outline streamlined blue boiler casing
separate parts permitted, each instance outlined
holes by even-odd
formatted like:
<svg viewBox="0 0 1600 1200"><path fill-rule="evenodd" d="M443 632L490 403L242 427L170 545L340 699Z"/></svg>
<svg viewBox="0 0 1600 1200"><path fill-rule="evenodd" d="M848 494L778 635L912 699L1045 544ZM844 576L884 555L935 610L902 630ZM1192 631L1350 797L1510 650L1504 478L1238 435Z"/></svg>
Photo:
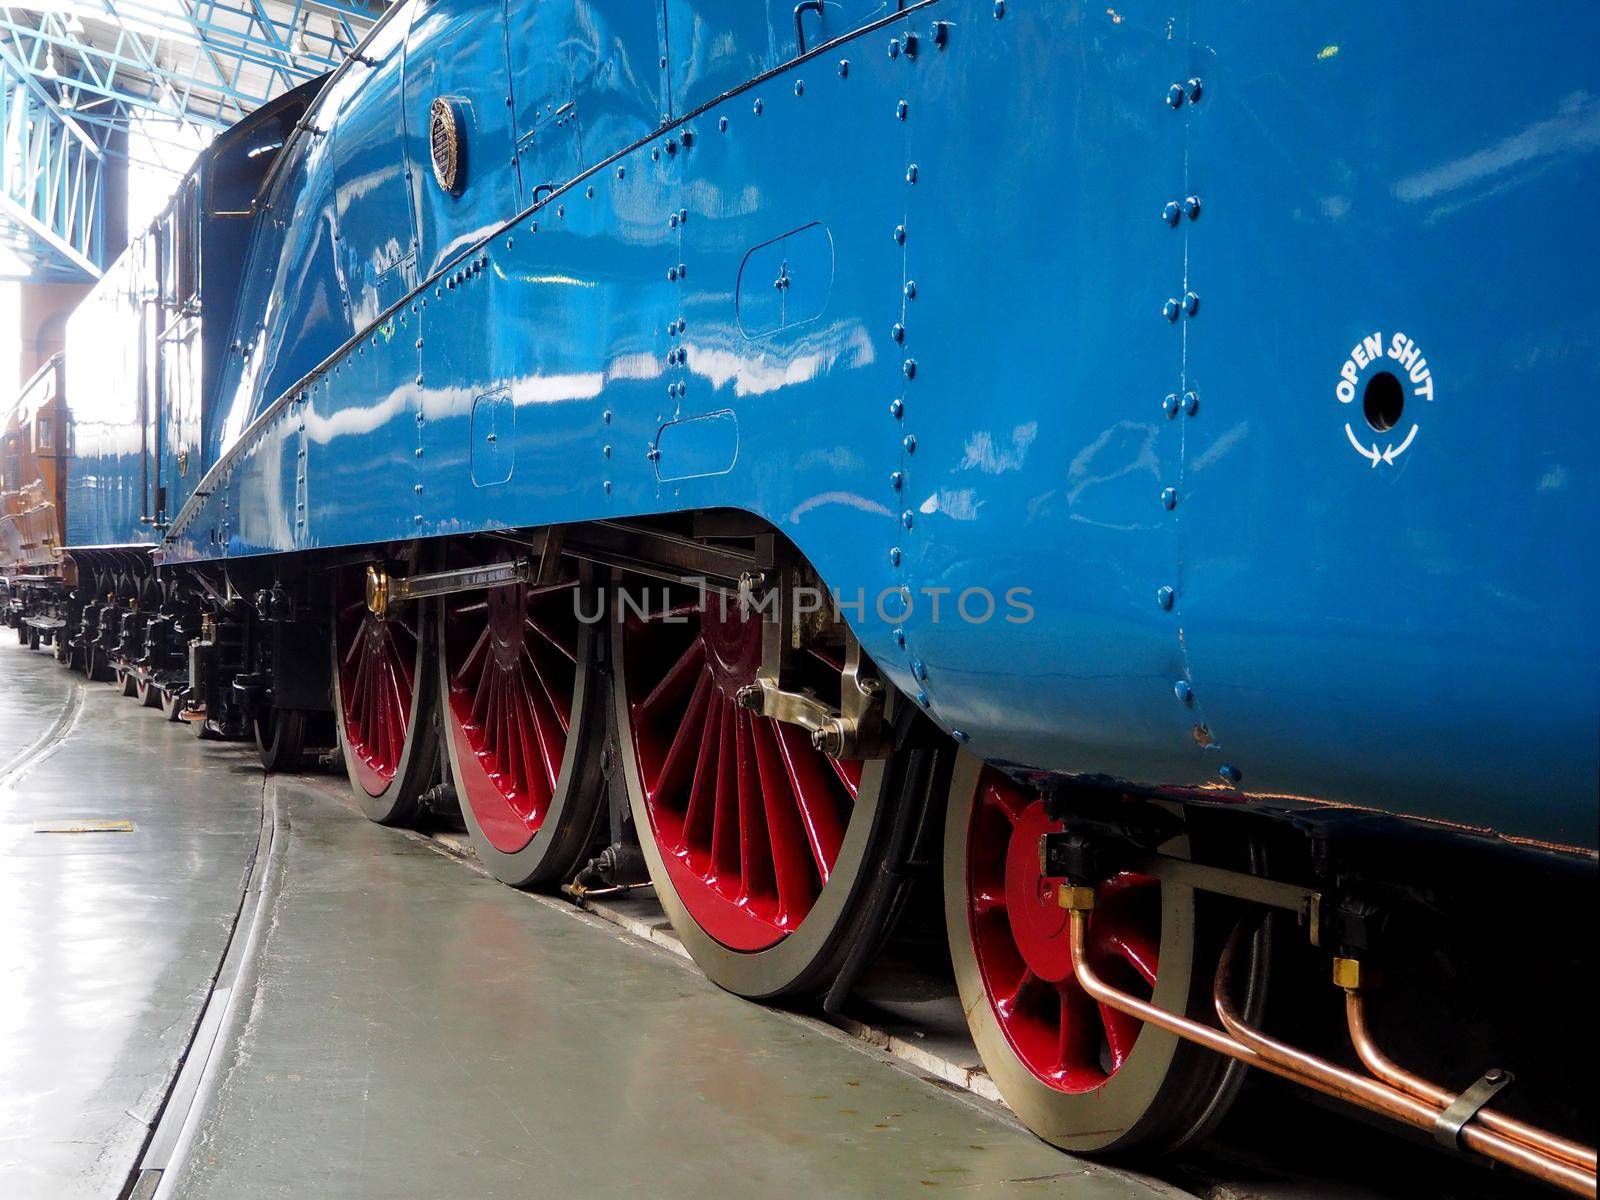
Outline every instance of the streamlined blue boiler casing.
<svg viewBox="0 0 1600 1200"><path fill-rule="evenodd" d="M808 54L799 59L791 4L583 2L540 6L502 59L504 6L438 3L395 9L381 54L335 78L283 169L299 240L258 233L275 268L260 305L239 317L261 354L223 386L216 461L163 544L169 564L723 506L756 512L789 535L833 587L862 642L892 681L986 759L1235 801L1335 802L1587 848L1596 845L1596 478L1596 239L1580 215L1600 187L1600 104L1591 87L1600 11L1574 7L1558 27L1495 8L1471 22L1437 4L1395 12L1348 5L924 3L897 15L866 3L801 14ZM466 179L455 196L439 189L430 160L422 61L463 112Z"/></svg>

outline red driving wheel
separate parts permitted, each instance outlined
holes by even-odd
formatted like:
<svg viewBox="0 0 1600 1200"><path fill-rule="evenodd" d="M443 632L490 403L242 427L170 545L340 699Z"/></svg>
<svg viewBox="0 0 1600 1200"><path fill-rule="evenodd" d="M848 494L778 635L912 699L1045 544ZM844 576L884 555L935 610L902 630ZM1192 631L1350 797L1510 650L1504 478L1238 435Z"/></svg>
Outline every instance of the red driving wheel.
<svg viewBox="0 0 1600 1200"><path fill-rule="evenodd" d="M601 789L589 752L598 715L588 712L594 638L591 623L579 618L583 600L596 620L601 612L588 584L571 579L542 587L516 582L443 598L440 629L441 701L450 766L463 816L480 859L503 881L516 886L544 886L566 879L591 840L600 809ZM464 547L457 556L477 562L510 561L512 547L476 554Z"/></svg>

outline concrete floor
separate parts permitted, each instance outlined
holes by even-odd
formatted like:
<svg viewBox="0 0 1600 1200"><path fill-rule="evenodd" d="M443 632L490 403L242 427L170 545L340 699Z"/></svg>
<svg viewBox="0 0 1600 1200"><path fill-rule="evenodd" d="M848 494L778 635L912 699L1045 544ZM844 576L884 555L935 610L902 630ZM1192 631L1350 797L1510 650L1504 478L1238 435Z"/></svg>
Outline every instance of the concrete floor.
<svg viewBox="0 0 1600 1200"><path fill-rule="evenodd" d="M722 994L680 959L561 905L512 892L405 835L368 824L347 806L333 778L279 777L265 785L243 747L203 743L101 684L86 687L78 720L51 755L2 784L17 753L48 732L78 685L46 657L0 644L0 1193L9 1198L114 1197L136 1180L136 1196L203 1198L297 1197L881 1197L941 1194L1178 1197L1169 1187L1067 1157L1034 1139L998 1110L900 1069L832 1031ZM84 817L132 819L134 833L36 834L37 823Z"/></svg>
<svg viewBox="0 0 1600 1200"><path fill-rule="evenodd" d="M0 644L0 1193L16 1200L114 1197L121 1191L152 1130L179 1060L184 1056L230 933L261 825L262 780L238 761L216 770L195 739L102 684L84 685L46 656L7 641ZM129 832L42 832L88 820L131 822Z"/></svg>

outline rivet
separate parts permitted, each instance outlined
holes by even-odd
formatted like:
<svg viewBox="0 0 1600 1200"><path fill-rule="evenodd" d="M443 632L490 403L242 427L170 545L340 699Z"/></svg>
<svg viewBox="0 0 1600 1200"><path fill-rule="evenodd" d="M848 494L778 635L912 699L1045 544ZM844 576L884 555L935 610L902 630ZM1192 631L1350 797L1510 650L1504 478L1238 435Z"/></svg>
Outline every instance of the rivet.
<svg viewBox="0 0 1600 1200"><path fill-rule="evenodd" d="M1162 400L1162 409L1170 419L1175 416L1179 407L1178 397L1174 394L1169 394Z"/></svg>
<svg viewBox="0 0 1600 1200"><path fill-rule="evenodd" d="M656 447L652 446L647 450L647 459L652 462L658 461L660 457L660 452Z"/></svg>
<svg viewBox="0 0 1600 1200"><path fill-rule="evenodd" d="M915 58L919 47L918 35L914 32L907 32L904 38L904 52L908 58Z"/></svg>
<svg viewBox="0 0 1600 1200"><path fill-rule="evenodd" d="M1200 213L1201 209L1200 197L1191 194L1184 199L1183 204L1183 211L1191 220L1196 219Z"/></svg>
<svg viewBox="0 0 1600 1200"><path fill-rule="evenodd" d="M903 343L905 336L905 329L904 325L900 323L896 323L892 328L891 333L891 337L897 344Z"/></svg>
<svg viewBox="0 0 1600 1200"><path fill-rule="evenodd" d="M414 520L414 524L419 526L423 523L423 518L421 514L415 514L413 520Z"/></svg>
<svg viewBox="0 0 1600 1200"><path fill-rule="evenodd" d="M897 225L894 230L892 235L894 240L897 245L904 245L906 238L906 231L904 225Z"/></svg>
<svg viewBox="0 0 1600 1200"><path fill-rule="evenodd" d="M1177 501L1177 493L1174 488L1168 487L1163 490L1161 494L1161 501L1164 508L1169 511L1175 508Z"/></svg>
<svg viewBox="0 0 1600 1200"><path fill-rule="evenodd" d="M603 489L606 494L610 493L612 489L611 481L607 480L603 482Z"/></svg>
<svg viewBox="0 0 1600 1200"><path fill-rule="evenodd" d="M917 291L917 287L914 280L908 280L905 284L903 289L906 299L914 299Z"/></svg>
<svg viewBox="0 0 1600 1200"><path fill-rule="evenodd" d="M669 282L674 282L678 279L676 267L669 267L667 274L667 278Z"/></svg>
<svg viewBox="0 0 1600 1200"><path fill-rule="evenodd" d="M896 37L889 40L887 52L890 59L898 58L901 48L899 39Z"/></svg>
<svg viewBox="0 0 1600 1200"><path fill-rule="evenodd" d="M420 495L424 489L424 485L420 483L414 485L414 492Z"/></svg>
<svg viewBox="0 0 1600 1200"><path fill-rule="evenodd" d="M850 64L848 59L841 59L838 64L838 75L842 78L848 77Z"/></svg>
<svg viewBox="0 0 1600 1200"><path fill-rule="evenodd" d="M659 161L661 156L660 147L653 147L651 153L652 161Z"/></svg>
<svg viewBox="0 0 1600 1200"><path fill-rule="evenodd" d="M907 119L909 111L909 106L906 100L902 99L897 102L896 109L896 115L899 120L903 121Z"/></svg>
<svg viewBox="0 0 1600 1200"><path fill-rule="evenodd" d="M669 215L669 228L676 229L678 225L678 219L676 213L674 213Z"/></svg>
<svg viewBox="0 0 1600 1200"><path fill-rule="evenodd" d="M680 262L677 266L678 275L680 279L686 277L687 271L686 264Z"/></svg>
<svg viewBox="0 0 1600 1200"><path fill-rule="evenodd" d="M1199 302L1199 298L1197 294L1191 291L1184 294L1183 301L1183 307L1185 314L1192 317L1197 313Z"/></svg>
<svg viewBox="0 0 1600 1200"><path fill-rule="evenodd" d="M959 729L951 729L951 737L959 744L964 745L970 741L970 736L965 732Z"/></svg>
<svg viewBox="0 0 1600 1200"><path fill-rule="evenodd" d="M902 399L897 398L891 401L889 408L892 417L899 419L903 416L904 406Z"/></svg>
<svg viewBox="0 0 1600 1200"><path fill-rule="evenodd" d="M622 164L616 167L615 175L616 174L616 179L621 180L625 178L626 168Z"/></svg>
<svg viewBox="0 0 1600 1200"><path fill-rule="evenodd" d="M1228 784L1236 786L1241 782L1242 775L1238 768L1230 764L1224 764L1218 768L1218 775Z"/></svg>
<svg viewBox="0 0 1600 1200"><path fill-rule="evenodd" d="M803 80L797 80L794 85L794 94L798 97L804 95L804 84Z"/></svg>
<svg viewBox="0 0 1600 1200"><path fill-rule="evenodd" d="M1163 611L1170 611L1173 606L1175 593L1173 587L1164 585L1157 590L1156 597L1158 605Z"/></svg>
<svg viewBox="0 0 1600 1200"><path fill-rule="evenodd" d="M665 144L665 149L669 155L676 155L679 147L676 139L669 139Z"/></svg>
<svg viewBox="0 0 1600 1200"><path fill-rule="evenodd" d="M916 184L918 175L918 169L915 163L908 166L905 177L908 184Z"/></svg>
<svg viewBox="0 0 1600 1200"><path fill-rule="evenodd" d="M897 491L902 489L904 480L903 473L899 471L895 471L890 473L890 483L892 488Z"/></svg>
<svg viewBox="0 0 1600 1200"><path fill-rule="evenodd" d="M686 148L692 147L696 135L694 129L684 129L681 135L682 145Z"/></svg>
<svg viewBox="0 0 1600 1200"><path fill-rule="evenodd" d="M603 446L603 457L610 458L612 454L612 447L609 443Z"/></svg>
<svg viewBox="0 0 1600 1200"><path fill-rule="evenodd" d="M932 26L930 32L935 45L941 48L945 47L948 41L949 27L949 21L935 21Z"/></svg>
<svg viewBox="0 0 1600 1200"><path fill-rule="evenodd" d="M668 393L669 399L676 399L676 384L672 382L669 382L668 389Z"/></svg>
<svg viewBox="0 0 1600 1200"><path fill-rule="evenodd" d="M424 456L424 452L423 448L419 447L415 450L415 457L420 459Z"/></svg>
<svg viewBox="0 0 1600 1200"><path fill-rule="evenodd" d="M726 132L728 128L728 119L725 115L719 118L718 125L718 132Z"/></svg>
<svg viewBox="0 0 1600 1200"><path fill-rule="evenodd" d="M892 638L898 646L903 648L906 643L906 635L902 628L897 627L892 632Z"/></svg>
<svg viewBox="0 0 1600 1200"><path fill-rule="evenodd" d="M423 375L419 373L415 378L416 384L421 385L423 382ZM419 423L421 423L421 419L419 415Z"/></svg>
<svg viewBox="0 0 1600 1200"><path fill-rule="evenodd" d="M1201 78L1197 77L1193 77L1188 80L1186 85L1187 97L1191 103L1197 102L1201 99L1203 92L1203 83Z"/></svg>
<svg viewBox="0 0 1600 1200"><path fill-rule="evenodd" d="M901 561L901 550L897 547L892 547L888 555L889 561L892 566L898 566Z"/></svg>
<svg viewBox="0 0 1600 1200"><path fill-rule="evenodd" d="M1174 685L1173 692L1178 701L1186 706L1191 706L1193 701L1193 689L1187 680L1178 680Z"/></svg>
<svg viewBox="0 0 1600 1200"><path fill-rule="evenodd" d="M594 198L595 193L595 189L593 185L589 185L586 189L586 196L590 199Z"/></svg>
<svg viewBox="0 0 1600 1200"><path fill-rule="evenodd" d="M1163 315L1168 322L1176 322L1181 311L1180 305L1177 299L1173 298L1168 298L1163 307Z"/></svg>
<svg viewBox="0 0 1600 1200"><path fill-rule="evenodd" d="M677 214L678 218L680 224L686 224L688 217L688 212L686 208L680 208Z"/></svg>
<svg viewBox="0 0 1600 1200"><path fill-rule="evenodd" d="M764 108L764 103L759 97L753 102L753 111L756 116L762 115Z"/></svg>
<svg viewBox="0 0 1600 1200"><path fill-rule="evenodd" d="M1005 0L994 0L993 11L994 18L998 20L1004 17L1006 10L1006 4Z"/></svg>
<svg viewBox="0 0 1600 1200"><path fill-rule="evenodd" d="M908 530L912 529L914 522L914 513L908 509L903 511L901 519L903 527Z"/></svg>
<svg viewBox="0 0 1600 1200"><path fill-rule="evenodd" d="M928 697L924 691L919 690L916 695L915 699L919 706L926 708L929 703Z"/></svg>
<svg viewBox="0 0 1600 1200"><path fill-rule="evenodd" d="M914 454L916 450L917 442L914 434L907 434L903 440L903 450L909 455Z"/></svg>
<svg viewBox="0 0 1600 1200"><path fill-rule="evenodd" d="M558 219L564 219L565 213L565 208L564 204L559 204L557 210L557 215Z"/></svg>
<svg viewBox="0 0 1600 1200"><path fill-rule="evenodd" d="M1184 412L1188 415L1194 415L1197 410L1198 404L1198 395L1193 391L1189 391L1184 394L1183 401Z"/></svg>
<svg viewBox="0 0 1600 1200"><path fill-rule="evenodd" d="M916 374L916 360L907 358L903 363L902 369L905 377L909 380L914 378Z"/></svg>
<svg viewBox="0 0 1600 1200"><path fill-rule="evenodd" d="M1174 109L1181 107L1185 98L1184 90L1181 85L1175 83L1170 86L1166 97L1166 101L1169 106Z"/></svg>
<svg viewBox="0 0 1600 1200"><path fill-rule="evenodd" d="M612 420L612 411L608 409L603 412L602 418L604 424L610 424Z"/></svg>
<svg viewBox="0 0 1600 1200"><path fill-rule="evenodd" d="M415 422L418 426L422 426L425 422L425 417L423 413L419 412L415 418ZM420 383L420 375L418 378Z"/></svg>
<svg viewBox="0 0 1600 1200"><path fill-rule="evenodd" d="M1175 201L1169 201L1163 208L1163 218L1168 225L1175 227L1179 223L1180 215L1180 205Z"/></svg>
<svg viewBox="0 0 1600 1200"><path fill-rule="evenodd" d="M926 681L928 672L925 664L919 658L912 661L912 672L915 678L920 681Z"/></svg>

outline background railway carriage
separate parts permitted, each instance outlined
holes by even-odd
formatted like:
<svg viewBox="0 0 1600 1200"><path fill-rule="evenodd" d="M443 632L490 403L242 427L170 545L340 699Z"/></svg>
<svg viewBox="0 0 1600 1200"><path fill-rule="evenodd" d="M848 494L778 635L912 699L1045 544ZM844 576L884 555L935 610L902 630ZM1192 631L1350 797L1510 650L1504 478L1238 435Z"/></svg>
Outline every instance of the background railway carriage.
<svg viewBox="0 0 1600 1200"><path fill-rule="evenodd" d="M1600 378L1591 303L1596 245L1565 221L1600 184L1591 78L1599 21L1589 8L1544 25L1502 8L1384 13L1336 5L975 3L410 0L393 6L343 67L225 137L78 317L67 365L80 441L69 512L78 544L156 547L156 580L134 559L112 650L200 731L256 734L269 767L294 766L325 720L367 815L400 824L460 813L486 866L515 886L653 884L684 944L717 983L752 998L846 997L890 932L940 914L971 1031L1003 1096L1039 1134L1075 1151L1169 1150L1205 1134L1227 1107L1246 1064L1278 1073L1574 1191L1593 1194L1594 1152L1505 1115L1583 1130L1594 1033L1580 1021L1549 1054L1536 996L1578 997L1594 952L1539 913L1593 909L1596 833L1595 560L1577 549L1596 524L1595 426L1567 414ZM96 367L84 348L115 326Z"/></svg>

